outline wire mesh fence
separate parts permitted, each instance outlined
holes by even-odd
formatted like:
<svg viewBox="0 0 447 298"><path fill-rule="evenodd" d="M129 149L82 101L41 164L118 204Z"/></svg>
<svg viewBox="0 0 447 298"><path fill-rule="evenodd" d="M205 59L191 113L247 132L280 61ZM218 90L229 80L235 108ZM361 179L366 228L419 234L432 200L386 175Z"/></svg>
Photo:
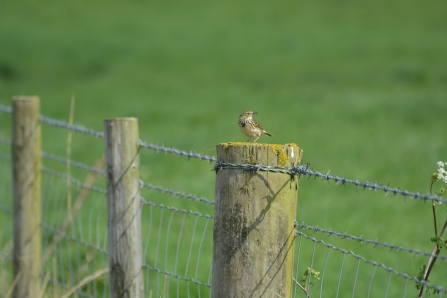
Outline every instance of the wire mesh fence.
<svg viewBox="0 0 447 298"><path fill-rule="evenodd" d="M108 250L106 180L103 157L99 154L96 159L87 162L75 161L54 152L42 151L42 287L38 297L110 297ZM415 264L424 264L433 256L431 252L358 236L297 222L294 254L293 297L413 297L417 295L416 284L426 284L429 291L437 297L447 296L445 254L436 255L438 263L429 282L422 281L415 269ZM141 215L144 287L145 297L211 297L213 243L214 199L172 188L168 179L161 185L145 179L153 176L142 173L140 185ZM140 141L139 146L156 154L161 153L186 157L194 162L207 161L216 164L208 166L210 171L225 168L238 168L249 172L264 171L280 172L286 175L299 176L301 184L311 177L341 185L350 184L365 190L382 191L386 194L408 197L420 202L431 201L446 203L444 198L331 175L311 170L308 165L289 168L272 168L249 164L235 165L220 162L214 157ZM0 138L0 223L3 227L0 231L0 293L7 298L15 284L12 272L12 258L13 242L12 233L13 211L11 168L10 137L6 132ZM80 134L93 139L88 141L98 147L98 153L103 147L103 133L61 121L42 116L43 134L52 129L61 129L66 133ZM11 108L0 105L0 118L8 118L11 113ZM156 157L150 162L157 162Z"/></svg>

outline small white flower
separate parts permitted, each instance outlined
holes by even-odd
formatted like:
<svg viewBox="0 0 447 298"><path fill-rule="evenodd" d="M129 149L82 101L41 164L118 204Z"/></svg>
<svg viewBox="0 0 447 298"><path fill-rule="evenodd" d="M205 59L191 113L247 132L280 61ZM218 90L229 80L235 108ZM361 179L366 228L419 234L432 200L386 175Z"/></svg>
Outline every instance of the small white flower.
<svg viewBox="0 0 447 298"><path fill-rule="evenodd" d="M441 173L438 173L437 178L440 180L442 180L446 178L447 176L445 176Z"/></svg>
<svg viewBox="0 0 447 298"><path fill-rule="evenodd" d="M444 168L439 168L438 171L439 174L443 174L447 172L446 171Z"/></svg>
<svg viewBox="0 0 447 298"><path fill-rule="evenodd" d="M440 161L437 163L438 167L444 167L444 163L441 161Z"/></svg>
<svg viewBox="0 0 447 298"><path fill-rule="evenodd" d="M446 184L447 182L447 176L444 176L443 182L444 181Z"/></svg>

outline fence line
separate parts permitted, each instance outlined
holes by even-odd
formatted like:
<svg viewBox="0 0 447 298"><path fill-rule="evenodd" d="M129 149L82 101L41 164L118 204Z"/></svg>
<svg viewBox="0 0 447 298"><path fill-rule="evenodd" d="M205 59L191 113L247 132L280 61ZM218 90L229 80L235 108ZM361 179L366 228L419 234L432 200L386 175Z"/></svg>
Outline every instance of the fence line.
<svg viewBox="0 0 447 298"><path fill-rule="evenodd" d="M141 198L141 203L142 205L146 205L154 207L158 207L164 209L165 209L176 212L188 214L195 215L206 218L214 218L214 216L206 214L203 214L199 212L195 212L190 210L180 209L178 209L174 207L167 206L163 204L158 204L148 201L147 201L143 198Z"/></svg>
<svg viewBox="0 0 447 298"><path fill-rule="evenodd" d="M181 276L177 274L172 273L167 271L156 268L146 264L142 264L143 268L150 269L148 270L154 271L158 273L161 273L165 275L174 277L174 278L188 282L192 282L200 286L205 286L209 288L211 288L211 284L209 283L203 283L199 281L192 278L186 278Z"/></svg>
<svg viewBox="0 0 447 298"><path fill-rule="evenodd" d="M154 144L147 143L140 140L139 141L138 143L141 147L154 150L158 152L170 153L171 154L184 156L188 157L188 160L192 158L197 158L195 159L210 161L208 162L216 161L216 157L211 157L206 155L202 155L197 153L193 151L189 151L189 152L183 150L179 150L171 147L171 148Z"/></svg>
<svg viewBox="0 0 447 298"><path fill-rule="evenodd" d="M400 195L404 196L404 198L409 197L416 200L431 201L439 203L447 203L447 199L444 199L439 196L432 195L428 193L423 195L418 192L412 192L396 188L392 188L386 185L368 182L369 181L362 182L357 179L355 180L350 179L340 176L334 176L329 174L330 170L326 174L313 170L309 169L310 162L305 165L296 165L292 167L266 166L259 164L236 164L221 162L216 162L213 170L218 171L221 169L242 169L251 173L255 173L257 171L264 171L278 173L288 174L293 177L296 176L308 176L309 180L312 177L317 178L321 178L321 180L334 181L336 185L340 184L343 186L347 184L354 184L357 188L361 187L365 190L375 191L380 190L384 191L386 196L390 192L393 196Z"/></svg>
<svg viewBox="0 0 447 298"><path fill-rule="evenodd" d="M380 247L389 248L390 250L407 252L416 255L421 255L429 257L436 257L444 261L447 261L447 257L426 252L409 248L398 246L390 243L384 242L380 242L376 240L367 239L362 237L363 236L358 237L347 233L341 233L331 230L326 230L317 226L315 227L304 224L306 223L301 223L296 225L296 229L303 229L312 231L316 233L321 233L326 234L329 236L333 236L339 238L348 240L352 240L366 245L371 244L375 247Z"/></svg>
<svg viewBox="0 0 447 298"><path fill-rule="evenodd" d="M214 219L214 215L172 206L168 204L152 201L153 197L142 194L139 199L142 210L150 219L150 224L145 227L146 241L142 268L148 271L145 284L155 285L145 291L145 296L154 295L151 290L156 288L157 296L168 294L182 296L185 286L189 296L201 296L211 292L211 264L206 269L208 282L199 268L204 255L203 251L210 241L208 225ZM295 245L297 260L293 278L295 285L295 296L299 297L298 291L302 284L299 267L308 260L305 254L310 254L310 269L319 269L323 274L320 285L320 298L323 292L323 282L332 278L330 268L329 251L340 251L342 256L336 291L337 295L343 291L342 275L349 271L345 269L349 260L344 256L352 256L356 262L354 268L355 275L352 292L353 297L362 282L360 264L362 262L373 266L367 290L368 295L374 291L373 285L381 283L376 281L380 269L390 275L386 279L385 298L391 291L393 274L404 278L404 296L406 295L408 280L439 291L439 298L447 291L445 287L427 282L357 254L352 251L337 247L320 239L309 236L300 231L295 231L300 243ZM270 167L259 164L234 164L217 161L215 157L198 154L193 151L187 151L151 144L138 140L138 145L143 148L196 159L217 162L212 170L219 171L223 169L242 169L253 174L259 171L276 172L298 177L319 178L326 181L333 181L337 185L351 184L366 190L383 190L385 194L400 195L423 201L432 200L438 202L447 202L440 197L422 194L369 182L364 182L322 173L309 169L309 165L288 167ZM65 250L60 254L54 256L43 266L51 266L51 262L64 264L64 254L71 251L78 259L89 258L89 250L98 252L107 257L108 253L107 245L98 245L95 237L107 243L107 235L104 235L98 217L96 236L91 233L89 239L84 238L82 219L79 215L77 225L61 232L59 224L50 224L44 219L41 225L46 234L44 238L50 235L62 237L67 242L58 245L58 249ZM365 238L311 226L302 223L295 226L299 230L307 230L342 239L351 240L357 243L371 244L373 248L382 247L392 250L408 252L415 256L436 257L447 262L447 257ZM215 202L197 195L158 186L139 180L140 191L151 190L162 195L184 198L193 203L202 203L213 206ZM74 161L46 152L41 153L42 158L64 164L68 163L80 169L105 176L106 172L78 161ZM76 125L70 125L65 122L41 116L41 123L103 138L102 133ZM85 288L75 291L80 297L107 297L107 285L102 286L100 282L95 282ZM69 275L46 278L53 284L70 290L76 282L69 276L78 274L69 264ZM87 184L78 179L69 177L75 186L97 192L101 197L98 203L104 204L105 188ZM50 177L60 178L62 185L67 178L66 174L54 170L43 164L41 170ZM5 198L0 197L0 210L10 217L12 212ZM317 263L319 252L317 245L321 245L328 250L323 265ZM0 234L0 260L11 261L5 245L2 250L2 238ZM186 250L188 256L185 264L180 264L179 252ZM2 166L10 162L10 155L0 152L0 159L8 161L0 164ZM169 239L170 230L181 231L173 241ZM313 248L306 252L309 248L301 243L303 239L312 242ZM0 137L0 145L11 146L11 141ZM0 105L0 112L11 113L13 109ZM90 219L94 218L97 209L89 209ZM95 270L91 263L80 261L79 263ZM52 211L52 203L48 203L45 213ZM45 197L49 197L56 190L48 189ZM183 243L192 231L191 241ZM56 265L61 273L65 265ZM307 283L311 283L312 275L307 275ZM184 266L185 274L180 273L180 266ZM167 236L163 235L163 228L168 230ZM189 273L194 264L196 272ZM42 268L41 276L44 281L45 273ZM193 287L197 287L197 292L191 294ZM57 195L50 199L56 202ZM103 268L105 264L100 262L99 267ZM171 249L171 245L175 250L175 257ZM200 287L207 288L203 293ZM87 227L92 227L92 223L88 223ZM188 222L187 217L194 219ZM2 179L6 184L8 179ZM3 274L0 270L0 280ZM2 290L0 281L0 295Z"/></svg>
<svg viewBox="0 0 447 298"><path fill-rule="evenodd" d="M72 177L70 177L70 181L74 184L84 189L92 190L101 193L105 194L106 190L102 188L90 185L88 185L77 179ZM67 177L66 173L59 172L52 169L46 166L42 165L41 167L42 171L61 178L67 179Z"/></svg>
<svg viewBox="0 0 447 298"><path fill-rule="evenodd" d="M297 231L296 234L305 238L306 239L310 240L316 244L320 243L328 248L339 251L345 255L351 255L357 259L370 264L375 267L381 268L385 270L398 276L404 277L405 279L414 281L418 283L426 286L429 288L435 289L443 293L447 293L447 289L445 289L438 285L434 285L430 283L425 281L409 275L405 273L398 272L398 271L390 267L385 266L384 264L369 260L351 251L348 251L344 249L336 247L331 244L326 243L322 240L319 240L313 237L307 235L301 232Z"/></svg>
<svg viewBox="0 0 447 298"><path fill-rule="evenodd" d="M356 241L360 243L371 244L382 247L389 248L391 250L408 252L416 255L431 256L435 256L444 261L447 261L447 257L440 255L434 255L427 252L399 246L390 243L374 240L366 239L361 236L359 237L345 233L341 233L333 230L326 230L317 226L315 227L307 225L304 223L297 224L296 229L304 229L337 237L344 239ZM150 189L167 193L171 195L178 196L200 202L204 202L208 204L214 204L214 202L201 198L196 198L198 196L178 191L174 191L171 189L166 189L158 186L154 186L141 182L142 187L146 187ZM140 202L144 205L148 205L165 209L177 212L190 214L208 218L213 218L213 215L203 214L197 212L193 212L189 210L179 209L161 204L157 204L147 201L143 197ZM72 177L71 181L82 188L96 191L102 193L106 193L105 189L90 186ZM45 166L42 166L42 170L58 177L66 179L67 177L65 173L55 171ZM46 229L58 235L62 234L54 229L43 223L42 226ZM12 213L12 209L0 206L0 209L7 212ZM6 155L1 155L0 158L10 159L10 157ZM89 170L89 167L80 167ZM69 239L73 241L77 239Z"/></svg>
<svg viewBox="0 0 447 298"><path fill-rule="evenodd" d="M45 223L42 223L41 225L43 229L50 231L53 234L61 237L65 239L66 240L82 244L87 247L94 249L100 252L105 255L108 255L108 251L98 246L85 241L79 238L71 236L69 236L65 233L59 230L53 228L49 225Z"/></svg>
<svg viewBox="0 0 447 298"><path fill-rule="evenodd" d="M335 175L330 175L330 170L325 174L318 171L309 169L310 162L305 165L297 165L292 167L270 166L265 166L261 164L234 164L217 161L216 157L198 154L193 151L186 151L168 147L152 144L139 140L138 143L141 147L161 152L184 156L201 160L205 160L211 162L216 161L213 170L217 171L224 168L231 169L243 169L249 172L253 173L257 171L265 171L288 174L292 176L306 176L310 179L312 177L328 181L334 181L335 185L342 184L340 185L352 184L357 187L361 187L365 190L370 190L374 191L383 190L386 196L390 192L393 196L400 195L414 199L418 199L426 201L430 200L439 203L447 203L447 199L427 193L428 194L422 194L418 192L412 192L404 189L396 188L392 188L387 185L379 184L366 181L362 182L357 179L353 180L342 176ZM45 120L50 120L44 123L51 125L62 127L79 132L90 134L97 136L102 132L92 130L78 125L72 125L60 120L56 120L43 116ZM0 104L0 111L11 113L12 109Z"/></svg>
<svg viewBox="0 0 447 298"><path fill-rule="evenodd" d="M171 188L167 189L160 186L155 186L151 184L144 183L143 181L140 181L140 187L142 187L161 192L169 194L173 196L176 196L188 199L194 201L199 202L203 202L210 205L214 205L214 202L206 199L207 198L201 198L194 194L186 194L185 192L172 190Z"/></svg>

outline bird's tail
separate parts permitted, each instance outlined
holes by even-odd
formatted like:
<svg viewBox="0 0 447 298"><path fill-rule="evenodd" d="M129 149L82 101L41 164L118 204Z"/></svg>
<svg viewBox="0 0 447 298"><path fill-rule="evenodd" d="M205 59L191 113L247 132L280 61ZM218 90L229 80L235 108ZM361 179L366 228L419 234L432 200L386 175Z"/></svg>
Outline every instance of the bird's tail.
<svg viewBox="0 0 447 298"><path fill-rule="evenodd" d="M273 135L264 130L263 129L263 133L268 136L273 136Z"/></svg>

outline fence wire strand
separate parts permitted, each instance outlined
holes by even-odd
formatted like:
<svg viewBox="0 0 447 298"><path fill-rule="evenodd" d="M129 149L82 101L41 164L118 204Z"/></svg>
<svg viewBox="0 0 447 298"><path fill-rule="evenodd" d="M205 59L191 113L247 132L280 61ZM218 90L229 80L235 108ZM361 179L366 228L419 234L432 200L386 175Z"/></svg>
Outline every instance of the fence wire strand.
<svg viewBox="0 0 447 298"><path fill-rule="evenodd" d="M201 217L210 218L214 218L214 216L206 214L203 214L199 212L195 212L190 210L180 209L173 207L167 206L163 204L158 204L148 201L141 197L141 204L150 206L157 207L173 211L181 213L196 215Z"/></svg>
<svg viewBox="0 0 447 298"><path fill-rule="evenodd" d="M312 177L327 181L334 181L336 185L340 184L341 185L354 184L357 188L361 187L365 190L375 191L380 190L384 191L385 195L391 193L393 196L400 195L406 198L408 197L417 200L432 201L439 203L447 203L447 200L440 197L429 194L422 194L418 192L412 192L396 188L392 188L386 185L369 182L368 181L362 182L357 179L355 180L340 176L336 176L330 175L328 171L326 174L313 170L309 169L310 163L306 165L296 165L292 167L268 166L260 164L236 164L217 161L213 169L216 173L222 169L241 169L249 172L253 174L257 171L263 171L287 174L291 176L292 178L296 176L301 177L308 177L309 179Z"/></svg>
<svg viewBox="0 0 447 298"><path fill-rule="evenodd" d="M430 257L436 257L444 261L447 261L447 257L440 255L436 255L426 252L409 248L407 248L391 244L392 243L381 242L374 240L366 239L361 236L359 237L354 236L347 233L341 233L330 230L326 230L317 226L316 227L307 225L305 223L297 224L296 228L299 229L309 230L318 233L327 234L328 236L332 236L343 239L355 241L364 244L371 244L375 247L380 247L389 248L390 250L407 252L416 255L420 255Z"/></svg>
<svg viewBox="0 0 447 298"><path fill-rule="evenodd" d="M144 142L140 140L138 143L140 147L141 147L154 150L158 152L170 153L171 154L185 156L189 159L194 158L201 160L210 161L208 162L216 161L216 158L212 156L202 155L197 153L193 151L189 151L189 152L183 150L179 150L171 147L171 148L148 143Z"/></svg>
<svg viewBox="0 0 447 298"><path fill-rule="evenodd" d="M207 198L201 198L194 194L188 194L182 191L174 191L173 189L169 188L164 188L160 186L155 186L151 184L145 183L142 181L140 181L140 187L145 188L146 188L163 193L169 194L169 195L181 197L187 199L198 202L203 202L210 205L214 205L214 202L206 199Z"/></svg>
<svg viewBox="0 0 447 298"><path fill-rule="evenodd" d="M357 254L352 251L348 251L342 248L335 247L334 245L327 243L323 241L307 235L302 232L298 231L297 230L296 235L303 237L306 239L318 244L318 243L323 245L332 250L338 251L345 255L351 255L357 259L361 260L365 263L373 265L374 269L379 268L383 269L398 276L400 276L406 279L411 280L419 284L424 285L428 288L435 289L440 292L447 293L447 289L442 288L441 286L432 284L423 280L418 279L417 277L411 276L405 273L401 273L393 268L385 266L383 263L379 263L365 258ZM367 291L371 293L371 290ZM372 283L372 276L371 281ZM341 271L340 274L341 276Z"/></svg>
<svg viewBox="0 0 447 298"><path fill-rule="evenodd" d="M203 160L211 162L216 161L216 157L199 154L193 151L189 151L189 152L171 147L166 147L162 145L158 145L149 143L139 140L138 145L143 148L154 150L157 152L161 152L168 153L176 155L186 156L188 160L192 158ZM104 138L104 133L100 131L93 130L80 125L74 124L70 124L65 121L61 120L57 120L52 118L41 115L40 118L41 123L51 126L63 128L80 133L84 134L91 135L98 138ZM11 114L13 108L0 104L0 112L3 112Z"/></svg>

